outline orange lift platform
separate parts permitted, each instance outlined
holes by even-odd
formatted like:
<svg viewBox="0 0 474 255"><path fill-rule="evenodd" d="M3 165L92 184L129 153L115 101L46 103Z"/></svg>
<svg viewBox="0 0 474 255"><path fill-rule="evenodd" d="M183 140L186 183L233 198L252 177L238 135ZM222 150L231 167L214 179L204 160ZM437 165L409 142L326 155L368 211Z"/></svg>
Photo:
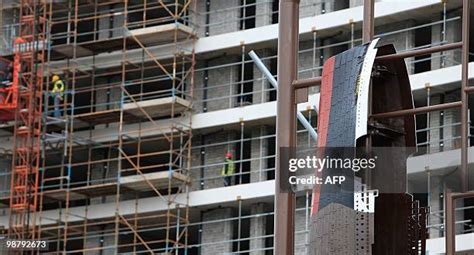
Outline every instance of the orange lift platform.
<svg viewBox="0 0 474 255"><path fill-rule="evenodd" d="M13 62L7 59L1 58L2 66L4 66L4 70L2 70L4 78L1 82L0 89L0 121L6 122L7 121L13 121L15 118L15 112L18 105L18 98L19 90L18 79L19 79L18 75L20 67L20 57L17 52L14 56ZM12 63L13 71L13 77L10 82L7 78L7 72L10 72L9 67ZM18 38L14 43L21 43L22 38Z"/></svg>

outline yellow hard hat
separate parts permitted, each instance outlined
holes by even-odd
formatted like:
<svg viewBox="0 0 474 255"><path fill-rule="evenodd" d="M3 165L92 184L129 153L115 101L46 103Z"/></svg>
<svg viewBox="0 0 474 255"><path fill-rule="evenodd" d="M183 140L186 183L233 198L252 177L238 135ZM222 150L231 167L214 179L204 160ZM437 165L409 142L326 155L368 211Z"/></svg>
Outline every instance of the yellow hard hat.
<svg viewBox="0 0 474 255"><path fill-rule="evenodd" d="M52 82L58 81L60 79L58 75L53 75L52 80Z"/></svg>

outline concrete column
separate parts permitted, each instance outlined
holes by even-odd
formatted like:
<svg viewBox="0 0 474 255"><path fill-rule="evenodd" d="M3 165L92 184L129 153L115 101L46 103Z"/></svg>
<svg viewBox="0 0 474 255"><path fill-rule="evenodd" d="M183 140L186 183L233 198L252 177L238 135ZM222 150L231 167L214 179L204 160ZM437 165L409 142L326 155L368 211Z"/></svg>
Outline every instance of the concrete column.
<svg viewBox="0 0 474 255"><path fill-rule="evenodd" d="M256 139L251 141L251 158L253 159L251 162L251 182L255 182L264 181L267 179L267 160L263 158L267 156L268 139ZM252 129L252 137L261 137L267 134L266 126L259 126L261 127Z"/></svg>
<svg viewBox="0 0 474 255"><path fill-rule="evenodd" d="M111 17L107 17L107 16L99 19L98 26L98 30L100 31L98 34L98 39L102 40L103 39L108 39L110 36L110 30L109 32L110 26L110 21ZM110 9L107 7L101 7L103 8L98 8L98 11L105 12L103 11Z"/></svg>
<svg viewBox="0 0 474 255"><path fill-rule="evenodd" d="M256 18L255 16L256 27L264 26L272 24L272 0L256 0Z"/></svg>
<svg viewBox="0 0 474 255"><path fill-rule="evenodd" d="M228 254L232 253L232 242L228 241L233 239L233 221L228 220L212 223L203 224L202 228L201 237L201 254ZM233 217L232 208L219 208L217 209L211 210L203 213L203 218L202 216L204 222L209 221L221 220Z"/></svg>
<svg viewBox="0 0 474 255"><path fill-rule="evenodd" d="M430 183L430 191L429 189L430 196L429 198L430 200L429 204L431 213L442 210L444 208L442 196L443 192L443 179L442 177L431 174L430 179L429 177ZM428 225L433 225L442 224L444 220L442 218L442 214L431 214L428 218ZM444 231L440 228L429 228L429 237L432 238L442 237Z"/></svg>
<svg viewBox="0 0 474 255"><path fill-rule="evenodd" d="M192 183L192 184L189 191L193 191L200 190L201 188L201 156L205 156L206 150L202 150L199 148L194 148L191 152L191 164L192 168L189 173ZM202 145L201 142L203 138L203 135L199 135L194 136L192 141L193 147Z"/></svg>
<svg viewBox="0 0 474 255"><path fill-rule="evenodd" d="M123 12L119 12L122 14L118 15L114 15L113 18L113 30L112 37L120 37L124 35L123 24L124 26L124 18L125 20L124 14ZM116 4L118 5L114 5L114 8L118 9L122 8L123 5L121 4Z"/></svg>
<svg viewBox="0 0 474 255"><path fill-rule="evenodd" d="M203 101L204 99L205 101L204 95L205 91L204 90L205 79L208 79L208 77L205 77L205 71L201 70L194 72L194 92L193 109L196 113L200 113L205 111L204 106L205 105ZM196 69L200 69L205 68L204 64L201 63L203 62L197 61L196 64ZM189 94L191 87L191 86L187 86L188 92Z"/></svg>
<svg viewBox="0 0 474 255"><path fill-rule="evenodd" d="M437 128L431 128L429 131L429 142L430 140L429 150L432 154L434 152L438 152L443 149L441 147L440 149L439 141L441 137L441 133L443 129ZM431 112L429 116L429 126L427 127L436 127L440 126L440 123L444 122L444 113L442 112L436 111L438 112ZM441 103L441 95L433 95L430 99L430 105L433 105ZM444 131L443 134L444 136Z"/></svg>
<svg viewBox="0 0 474 255"><path fill-rule="evenodd" d="M196 1L196 13L193 13L192 20L194 24L193 25L198 27L197 33L198 37L204 37L207 35L205 34L206 28L206 15L208 15L206 12L206 5L211 2L209 1L211 0L204 0L200 1Z"/></svg>
<svg viewBox="0 0 474 255"><path fill-rule="evenodd" d="M461 136L461 128L460 124L454 125L456 126L451 125L443 128L444 134L444 138L445 150L457 149L461 147L461 141L459 137ZM460 113L458 109L450 109L444 111L444 121L445 125L453 124L458 123L462 120L461 119ZM446 93L445 98L445 102L453 102L460 101L460 91L454 91Z"/></svg>
<svg viewBox="0 0 474 255"><path fill-rule="evenodd" d="M451 125L460 122L460 114L457 109L449 109L441 112L437 111L430 114L430 127L437 127L441 125L443 127L430 130L430 139L431 141L430 152L437 152L443 150L450 150L460 148L461 143L459 138L460 134L460 125ZM460 99L459 91L452 91L444 94L444 99L441 103L441 99L442 95L438 95L432 96L431 101L431 105L442 103L447 103L452 102L459 101Z"/></svg>
<svg viewBox="0 0 474 255"><path fill-rule="evenodd" d="M261 238L266 235L267 221L267 217L252 217L250 220L250 243L249 248L250 250L249 255L262 255L266 254L265 247L265 242L266 238ZM251 206L251 215L254 215L266 213L268 210L268 205L264 203L258 203Z"/></svg>
<svg viewBox="0 0 474 255"><path fill-rule="evenodd" d="M300 208L305 208L306 202L306 197L297 197L296 205L297 211L295 215L295 255L304 255L309 254L307 250L308 237L309 233L309 219L307 219L307 215L305 210L297 210Z"/></svg>

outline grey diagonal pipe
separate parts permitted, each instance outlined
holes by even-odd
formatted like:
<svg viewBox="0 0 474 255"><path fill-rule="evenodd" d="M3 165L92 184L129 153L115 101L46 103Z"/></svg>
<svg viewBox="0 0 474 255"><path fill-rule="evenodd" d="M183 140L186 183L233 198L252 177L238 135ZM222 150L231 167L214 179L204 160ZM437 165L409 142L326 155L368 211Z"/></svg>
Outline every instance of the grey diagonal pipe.
<svg viewBox="0 0 474 255"><path fill-rule="evenodd" d="M253 50L249 52L249 56L251 57L255 64L264 75L266 78L275 89L278 89L278 85L276 80L255 52ZM298 111L297 114L297 118L300 122L305 128L313 139L315 141L317 141L317 133L302 113Z"/></svg>

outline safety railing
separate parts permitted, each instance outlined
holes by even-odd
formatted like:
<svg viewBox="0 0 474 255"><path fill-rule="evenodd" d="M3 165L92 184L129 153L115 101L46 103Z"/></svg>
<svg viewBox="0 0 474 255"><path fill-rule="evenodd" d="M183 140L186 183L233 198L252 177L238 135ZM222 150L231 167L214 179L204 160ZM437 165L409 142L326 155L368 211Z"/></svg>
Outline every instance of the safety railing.
<svg viewBox="0 0 474 255"><path fill-rule="evenodd" d="M232 207L233 214L217 219L195 219L187 224L191 235L198 237L198 240L188 243L187 252L193 254L199 251L203 254L206 250L219 249L219 253L226 254L237 254L262 251L270 251L274 249L272 245L274 236L273 231L267 230L258 224L273 224L274 209L271 203L257 211L252 211L242 200L238 200ZM310 225L311 195L311 191L307 191L303 197L298 200L298 205L295 211L298 220L302 222L295 230L295 235L298 237L296 247L297 251L305 252L308 246ZM107 240L114 238L116 229L103 227L107 222L102 224L98 221L92 224L96 227L88 229L87 233L81 234L71 234L67 241L73 243L78 242L82 243L86 239L92 242L100 242L104 245L90 249L96 251L114 251L117 247L107 244ZM178 226L164 226L158 222L148 221L145 226L139 229L140 235L156 235L167 228L175 229ZM216 236L214 231L207 232L206 228L212 228L223 224L227 225L226 232L220 233L220 236ZM117 230L123 236L134 234L133 230L123 226L119 226ZM165 247L161 249L158 245L151 248L153 252L159 254L166 251ZM249 229L250 224L262 229L261 233L252 233ZM81 251L86 253L90 250L86 247L84 249L64 252L66 254L73 254ZM136 249L133 254L149 254L149 250ZM45 236L44 240L52 244L58 240ZM145 216L137 215L137 219L152 219L153 216ZM216 241L203 241L206 239L213 239ZM202 211L201 214L205 215L207 211ZM184 248L179 250L184 252ZM126 248L126 245L121 248Z"/></svg>
<svg viewBox="0 0 474 255"><path fill-rule="evenodd" d="M461 124L460 120L453 119L444 121L444 117L446 113L441 114L438 112L431 112L430 115L437 114L441 115L444 124L440 125L432 124L425 128L420 128L416 130L417 138L418 136L417 147L417 154L427 154L458 149L461 147L461 136L460 132L461 128ZM468 130L468 145L471 146L471 139L474 138L471 132L474 127L471 121L468 121L469 129ZM450 110L446 111L452 113L459 110ZM470 116L470 110L467 115ZM468 116L468 120L471 118Z"/></svg>
<svg viewBox="0 0 474 255"><path fill-rule="evenodd" d="M0 29L0 56L5 55L9 55L13 54L13 47L14 49L13 43L17 36L18 36L18 32L19 24L9 24L7 25L3 25Z"/></svg>
<svg viewBox="0 0 474 255"><path fill-rule="evenodd" d="M210 2L199 6L197 12L193 13L198 25L200 36L210 36L258 27L278 23L279 7L279 2L274 0L260 1L254 1L246 0L239 2ZM300 18L310 17L319 15L342 9L349 8L349 2L347 6L341 5L340 7L332 1L326 0L314 0L310 1L306 1L300 5Z"/></svg>
<svg viewBox="0 0 474 255"><path fill-rule="evenodd" d="M241 60L229 62L227 56L221 59L227 63L204 65L203 60L198 60L196 66L202 66L195 70L196 85L194 89L194 108L197 112L206 111L211 111L267 102L275 100L275 90L255 68L252 60L248 60L247 54L249 50L243 45L240 56L233 55ZM344 40L326 45L321 45L316 33L313 33L313 40L304 41L300 51L300 76L311 77L320 75L325 57L323 52L342 48L348 48L360 44L361 40L352 35ZM459 21L459 17L453 17L387 32L376 35L384 41L402 33L413 33L419 29L437 26L447 27L449 23ZM440 67L452 66L458 63L456 50L452 50L419 59L410 59L406 61L409 71L414 69L414 65L428 61L441 61ZM142 83L144 87L157 83L166 82L167 75L158 75L130 81L135 84ZM120 84L112 82L101 82L96 78L95 90L106 91L106 87L120 86ZM422 48L444 44L450 42L446 39L426 45L416 46L406 49L400 48L399 51ZM266 55L262 59L269 67L272 62L276 63L276 55ZM92 64L97 71L103 66L113 65L113 63L100 61ZM139 56L135 59L129 58L130 63L140 61L152 61ZM79 65L77 70L90 69L90 65ZM78 93L82 91L91 90L91 88L85 87L76 89ZM185 74L177 69L177 78ZM97 78L108 75L97 72ZM99 108L108 106L101 103L97 103ZM79 77L86 79L86 75L81 74ZM432 70L436 69L436 65L431 65ZM350 24L348 29L355 29ZM111 107L117 107L111 102ZM93 108L93 102L88 108ZM276 69L271 71L276 74ZM79 106L86 109L86 106Z"/></svg>
<svg viewBox="0 0 474 255"><path fill-rule="evenodd" d="M436 210L434 211L430 211L428 221L432 223L427 226L427 227L431 237L433 238L438 237L445 237L445 226L444 222L445 218L445 210ZM455 209L455 213L459 215L458 219L455 223L458 230L457 233L461 234L474 233L474 221L468 217L462 217L470 212L474 210L474 206L462 206ZM433 223L434 222L440 222L438 223Z"/></svg>
<svg viewBox="0 0 474 255"><path fill-rule="evenodd" d="M123 4L117 3L115 7L106 8L90 7L90 12L84 12L74 13L74 5L67 9L57 10L55 15L51 21L52 27L50 39L52 47L64 44L77 43L91 43L109 40L109 39L120 38L126 34L126 30L130 30L173 23L177 22L190 27L196 26L187 11L181 12L182 9L188 7L179 2L172 1L164 6L157 2L135 3L128 3L126 11ZM179 16L172 15L168 13L169 9L178 9L180 14ZM77 23L78 31L73 30L73 26L69 25ZM125 14L128 18L125 24ZM123 27L126 23L126 29Z"/></svg>

